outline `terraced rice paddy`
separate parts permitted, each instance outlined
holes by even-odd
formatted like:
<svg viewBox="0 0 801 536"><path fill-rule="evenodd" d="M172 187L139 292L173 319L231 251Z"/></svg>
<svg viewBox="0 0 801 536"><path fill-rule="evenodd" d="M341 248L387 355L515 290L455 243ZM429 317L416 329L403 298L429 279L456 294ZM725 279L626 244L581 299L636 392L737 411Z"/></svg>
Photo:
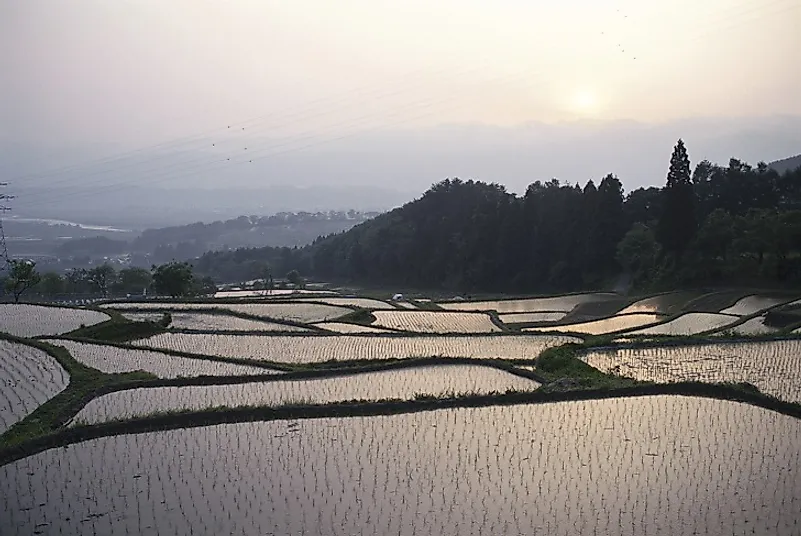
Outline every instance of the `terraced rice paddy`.
<svg viewBox="0 0 801 536"><path fill-rule="evenodd" d="M504 393L509 390L520 391L532 391L539 387L539 383L494 368L468 365L448 365L375 372L323 379L205 386L145 388L114 392L92 400L76 415L75 422L91 424L118 419L144 416L162 411L195 410L219 406L238 407L251 405L278 406L289 403L320 404L356 400L411 400L420 395L438 397L447 395Z"/></svg>
<svg viewBox="0 0 801 536"><path fill-rule="evenodd" d="M502 322L506 324L528 323L543 322L554 322L560 320L566 316L566 312L536 312L532 313L514 313L500 314L499 317Z"/></svg>
<svg viewBox="0 0 801 536"><path fill-rule="evenodd" d="M747 382L756 386L764 393L792 402L801 402L801 340L781 340L746 343L725 343L685 346L626 348L607 351L594 351L582 356L582 360L604 372L613 372L643 381L664 382L687 381L718 382Z"/></svg>
<svg viewBox="0 0 801 536"><path fill-rule="evenodd" d="M745 297L736 302L733 306L727 308L720 311L723 314L728 314L746 316L754 314L762 310L770 308L788 300L785 299L762 296L754 295Z"/></svg>
<svg viewBox="0 0 801 536"><path fill-rule="evenodd" d="M723 333L731 332L736 335L741 335L750 336L770 334L779 331L779 329L765 324L765 317L761 316L750 319L743 323L737 326L723 330Z"/></svg>
<svg viewBox="0 0 801 536"><path fill-rule="evenodd" d="M694 298L699 297L696 293L681 291L657 295L639 300L620 310L617 314L645 313L660 314L674 314L680 311L682 307Z"/></svg>
<svg viewBox="0 0 801 536"><path fill-rule="evenodd" d="M310 331L305 328L297 326L243 318L226 314L194 313L178 312L171 314L172 320L169 327L174 329L208 331L231 331L254 332L258 331L271 332L297 332ZM129 317L140 314L145 316L140 321L146 320L154 313L126 313Z"/></svg>
<svg viewBox="0 0 801 536"><path fill-rule="evenodd" d="M301 323L311 323L324 321L339 317L351 312L352 309L342 307L320 304L299 302L295 303L254 303L232 304L198 303L138 302L108 304L103 306L118 310L127 311L133 310L152 311L196 311L206 309L217 309L221 311L231 311L271 319L277 319L293 321Z"/></svg>
<svg viewBox="0 0 801 536"><path fill-rule="evenodd" d="M214 295L214 299L240 298L270 298L283 299L297 297L304 297L314 295L329 296L337 294L333 291L315 290L308 290L300 289L296 290L288 289L274 289L272 290L245 290L223 291L218 292Z"/></svg>
<svg viewBox="0 0 801 536"><path fill-rule="evenodd" d="M385 416L245 423L103 438L43 452L0 468L0 513L5 534L27 536L38 531L48 534L404 534L446 536L519 534L637 536L764 534L795 535L801 521L801 421L740 403L683 397L647 397L533 405L458 409Z"/></svg>
<svg viewBox="0 0 801 536"><path fill-rule="evenodd" d="M387 328L418 333L489 333L503 331L493 323L489 315L477 313L423 311L376 311L373 313L376 318L374 325Z"/></svg>
<svg viewBox="0 0 801 536"><path fill-rule="evenodd" d="M88 366L106 373L120 373L140 370L151 373L161 378L193 377L202 376L227 376L275 374L279 371L264 368L200 359L180 357L153 351L123 348L107 345L85 343L61 339L46 341L52 344L65 347L76 360Z"/></svg>
<svg viewBox="0 0 801 536"><path fill-rule="evenodd" d="M109 316L101 312L83 309L75 309L63 307L53 307L25 304L0 304L0 331L20 337L52 336L66 333L77 329L83 325L88 326L109 320Z"/></svg>
<svg viewBox="0 0 801 536"><path fill-rule="evenodd" d="M686 313L668 322L651 327L627 333L627 335L659 335L686 336L698 334L722 328L738 321L740 317L716 313L697 313Z"/></svg>
<svg viewBox="0 0 801 536"><path fill-rule="evenodd" d="M36 348L0 339L0 435L14 424L32 412L39 406L66 388L69 381L69 376L56 360L45 352Z"/></svg>
<svg viewBox="0 0 801 536"><path fill-rule="evenodd" d="M131 321L138 322L159 322L163 317L164 313L158 312L149 312L151 313L143 312L141 313L133 312L131 313L121 313L121 316Z"/></svg>
<svg viewBox="0 0 801 536"><path fill-rule="evenodd" d="M550 332L554 331L579 333L593 335L598 335L617 332L659 322L664 318L657 314L634 313L636 314L620 315L594 321L581 323L533 328L529 328L522 330L528 332Z"/></svg>
<svg viewBox="0 0 801 536"><path fill-rule="evenodd" d="M394 306L386 302L370 298L348 297L323 297L319 298L304 299L301 301L312 301L337 306L357 307L359 308L381 310L392 310L396 309Z"/></svg>
<svg viewBox="0 0 801 536"><path fill-rule="evenodd" d="M534 359L546 348L572 342L581 342L577 338L558 335L459 336L366 336L350 335L328 336L280 336L195 334L185 333L165 333L131 343L139 346L175 350L195 354L256 359L287 363L316 363L334 360L376 360L439 356L448 357L516 359Z"/></svg>
<svg viewBox="0 0 801 536"><path fill-rule="evenodd" d="M582 294L541 298L534 298L488 301L438 303L442 309L456 311L494 311L501 313L542 312L546 311L567 313L574 309L578 304L593 301L602 301L615 296L610 294L598 293L594 294Z"/></svg>
<svg viewBox="0 0 801 536"><path fill-rule="evenodd" d="M392 333L391 331L371 326L341 322L323 322L315 324L315 326L337 333L348 334L369 334Z"/></svg>

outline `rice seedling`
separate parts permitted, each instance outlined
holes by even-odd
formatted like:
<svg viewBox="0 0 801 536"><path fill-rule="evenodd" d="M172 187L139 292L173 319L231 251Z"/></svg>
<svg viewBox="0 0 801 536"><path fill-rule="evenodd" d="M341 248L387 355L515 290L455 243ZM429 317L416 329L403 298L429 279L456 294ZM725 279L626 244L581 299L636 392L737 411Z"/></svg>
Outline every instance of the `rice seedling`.
<svg viewBox="0 0 801 536"><path fill-rule="evenodd" d="M403 331L418 333L488 333L502 331L499 327L494 324L490 316L482 313L447 312L427 311L376 311L372 314L376 317L374 325Z"/></svg>
<svg viewBox="0 0 801 536"><path fill-rule="evenodd" d="M194 359L170 355L150 350L138 350L100 344L93 344L63 339L47 340L47 342L66 348L77 361L105 373L120 373L140 370L151 373L160 378L271 374L279 373L278 371L252 366L200 359Z"/></svg>
<svg viewBox="0 0 801 536"><path fill-rule="evenodd" d="M366 336L350 335L328 336L284 336L234 335L179 333L165 333L145 339L134 341L134 345L148 348L173 350L192 354L265 360L284 363L320 363L330 361L399 359L406 358L438 356L451 357L515 359L534 359L546 348L580 340L573 337L557 335L461 336Z"/></svg>
<svg viewBox="0 0 801 536"><path fill-rule="evenodd" d="M355 400L411 400L418 396L437 398L453 396L457 393L486 394L510 391L532 391L540 386L537 382L490 367L458 364L408 368L320 379L259 382L241 384L143 388L113 392L92 400L76 415L76 419L89 424L149 415L161 411L173 411L199 410L210 407L223 406L230 408L246 406L280 406L303 399L309 404L322 404Z"/></svg>
<svg viewBox="0 0 801 536"><path fill-rule="evenodd" d="M38 532L70 534L411 534L429 536L505 534L600 534L611 536L698 534L796 534L801 518L801 421L736 402L669 396L454 409L397 415L240 423L101 438L44 452L0 467L0 517L6 535L28 535Z"/></svg>
<svg viewBox="0 0 801 536"><path fill-rule="evenodd" d="M54 307L26 304L11 304L5 303L0 305L0 331L19 337L49 336L63 334L74 330L82 326L94 325L109 320L108 315L98 311L63 307Z"/></svg>
<svg viewBox="0 0 801 536"><path fill-rule="evenodd" d="M304 298L298 301L311 301L336 306L354 307L359 308L375 310L392 310L396 308L392 305L383 301L371 298L351 297L338 297Z"/></svg>
<svg viewBox="0 0 801 536"><path fill-rule="evenodd" d="M748 320L742 324L724 329L720 334L725 334L749 336L764 335L774 333L780 330L778 328L771 326L765 324L765 316L759 316Z"/></svg>
<svg viewBox="0 0 801 536"><path fill-rule="evenodd" d="M172 320L169 327L174 329L185 330L211 331L274 332L301 332L310 330L297 326L287 325L223 314L177 312L172 314ZM138 321L147 320L156 313L126 313L126 317L141 315L144 317Z"/></svg>
<svg viewBox="0 0 801 536"><path fill-rule="evenodd" d="M512 299L507 300L448 302L438 304L442 309L456 311L495 311L500 314L511 313L556 311L568 313L579 304L591 301L601 301L615 298L613 294L596 293L592 294L580 294L561 296L538 298Z"/></svg>
<svg viewBox="0 0 801 536"><path fill-rule="evenodd" d="M720 313L744 316L751 315L763 310L768 309L786 301L786 299L755 295L747 296L739 300L733 305L720 311Z"/></svg>
<svg viewBox="0 0 801 536"><path fill-rule="evenodd" d="M633 314L619 315L595 321L572 324L566 324L555 326L549 326L523 329L523 331L530 332L566 332L579 333L593 335L599 335L627 330L658 322L663 319L662 315L641 313L635 313Z"/></svg>
<svg viewBox="0 0 801 536"><path fill-rule="evenodd" d="M288 303L183 303L157 302L121 302L105 304L104 307L122 311L169 311L173 312L202 311L212 309L250 315L270 319L278 319L306 323L310 323L324 321L339 317L353 311L344 307L321 304L300 302Z"/></svg>
<svg viewBox="0 0 801 536"><path fill-rule="evenodd" d="M695 313L685 313L668 322L654 326L626 333L629 335L660 335L683 336L694 335L715 330L734 323L738 321L740 317L717 313L705 313L697 312Z"/></svg>
<svg viewBox="0 0 801 536"><path fill-rule="evenodd" d="M513 313L499 314L499 319L505 324L516 324L542 322L555 322L564 318L567 313L554 311L543 311L545 312L522 313Z"/></svg>
<svg viewBox="0 0 801 536"><path fill-rule="evenodd" d="M391 331L371 326L359 324L354 324L343 322L322 322L322 323L313 324L320 328L337 333L346 334L369 334L392 333Z"/></svg>
<svg viewBox="0 0 801 536"><path fill-rule="evenodd" d="M0 435L14 424L32 412L43 403L65 389L69 381L69 376L53 357L37 348L0 339Z"/></svg>
<svg viewBox="0 0 801 536"><path fill-rule="evenodd" d="M657 347L639 347L592 351L580 357L586 363L606 373L614 373L644 381L663 382L690 381L739 383L747 382L756 386L764 393L792 402L801 402L801 340L778 340L773 341L701 344Z"/></svg>

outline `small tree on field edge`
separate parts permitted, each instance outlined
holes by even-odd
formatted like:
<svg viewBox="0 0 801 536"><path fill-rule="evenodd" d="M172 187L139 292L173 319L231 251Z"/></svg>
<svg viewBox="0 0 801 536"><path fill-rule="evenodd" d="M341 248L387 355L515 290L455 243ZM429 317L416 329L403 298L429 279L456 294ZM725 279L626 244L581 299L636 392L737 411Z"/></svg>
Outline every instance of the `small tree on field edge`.
<svg viewBox="0 0 801 536"><path fill-rule="evenodd" d="M35 269L36 262L29 260L15 260L9 261L9 274L6 280L6 289L13 294L15 303L19 303L19 299L24 292L36 285L41 281L41 276Z"/></svg>

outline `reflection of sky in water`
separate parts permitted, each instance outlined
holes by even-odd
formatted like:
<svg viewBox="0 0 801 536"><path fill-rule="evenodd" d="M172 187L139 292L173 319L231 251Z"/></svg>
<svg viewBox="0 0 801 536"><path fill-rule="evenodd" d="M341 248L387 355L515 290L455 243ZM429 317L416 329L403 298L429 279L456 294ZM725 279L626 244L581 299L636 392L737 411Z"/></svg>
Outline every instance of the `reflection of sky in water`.
<svg viewBox="0 0 801 536"><path fill-rule="evenodd" d="M438 536L546 534L550 535L601 534L612 536L699 534L793 534L801 517L801 421L740 403L683 397L661 396L531 405L445 410L390 416L247 423L104 438L48 451L0 468L0 517L8 534L56 533L83 534L370 534Z"/></svg>

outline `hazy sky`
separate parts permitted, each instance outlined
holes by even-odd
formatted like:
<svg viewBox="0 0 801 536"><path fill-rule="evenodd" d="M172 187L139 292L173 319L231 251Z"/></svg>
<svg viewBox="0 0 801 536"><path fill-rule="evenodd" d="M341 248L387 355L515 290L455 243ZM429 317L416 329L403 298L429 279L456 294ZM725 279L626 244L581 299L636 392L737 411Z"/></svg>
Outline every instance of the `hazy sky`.
<svg viewBox="0 0 801 536"><path fill-rule="evenodd" d="M386 131L464 123L506 126L537 122L633 120L660 124L682 118L801 115L801 0L680 0L666 1L408 0L0 0L0 143L68 147L93 148L97 154L180 140L186 150L209 149L210 141L242 151L303 150L366 131ZM444 177L422 178L424 184Z"/></svg>
<svg viewBox="0 0 801 536"><path fill-rule="evenodd" d="M519 123L531 120L554 121L585 117L655 121L699 115L734 115L801 114L800 0L677 0L669 2L565 0L559 2L528 0L302 0L292 1L246 0L218 1L196 0L1 0L0 5L0 72L4 73L0 94L3 136L146 143L188 135L268 114L255 128L278 135L288 132L346 132L362 126L435 124L445 122Z"/></svg>

